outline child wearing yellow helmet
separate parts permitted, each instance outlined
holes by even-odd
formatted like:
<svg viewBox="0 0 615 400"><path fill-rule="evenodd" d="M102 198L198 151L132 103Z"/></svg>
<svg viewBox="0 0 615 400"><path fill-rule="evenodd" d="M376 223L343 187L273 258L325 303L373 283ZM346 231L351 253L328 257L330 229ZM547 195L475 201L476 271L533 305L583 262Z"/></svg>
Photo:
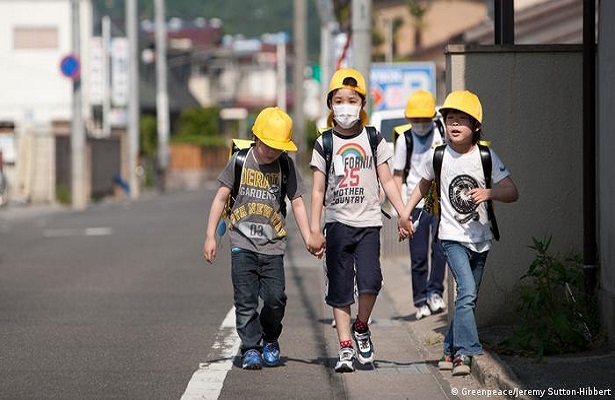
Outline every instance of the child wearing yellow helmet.
<svg viewBox="0 0 615 400"><path fill-rule="evenodd" d="M409 197L416 184L420 181L421 177L418 172L419 165L433 158L433 148L444 142L443 126L437 118L435 98L431 92L420 89L415 91L409 96L405 111L405 116L409 124L399 126L393 129L399 134L395 146L395 154L393 162L394 179L400 191L404 183L406 188L406 195ZM437 236L439 217L431 213L422 199L412 213L412 218L415 222L416 226L415 232L409 242L413 302L416 309L415 316L417 320L445 310L445 304L442 297L444 289L445 266L446 262L442 248Z"/></svg>
<svg viewBox="0 0 615 400"><path fill-rule="evenodd" d="M518 200L518 192L508 170L493 150L479 143L482 125L482 105L475 93L465 90L451 92L447 97L440 111L444 118L447 132L447 144L435 149L433 162L423 163L418 169L421 179L414 189L402 214L402 218L411 218L411 213L428 189L434 179L439 183L440 219L438 234L450 270L456 282L457 292L452 320L443 343L443 355L439 363L439 369L452 371L452 375L468 375L471 371L472 357L482 353L482 346L479 340L474 313L482 274L493 239L497 239L495 224L489 217L489 210L492 200L508 203ZM489 159L489 168L485 167L484 159Z"/></svg>
<svg viewBox="0 0 615 400"><path fill-rule="evenodd" d="M216 254L216 230L227 200L238 176L240 181L230 214L229 238L231 246L232 277L236 314L236 328L241 341L242 365L244 369L261 369L262 365L277 366L280 360L280 349L278 339L282 330L282 321L286 304L284 262L286 239L284 197L288 197L298 226L306 246L309 239L309 222L303 199L303 190L299 173L292 159L286 155L285 151L296 151L297 147L292 140L292 120L283 110L273 107L261 110L252 129L256 143L247 151L240 175L234 172L239 153L235 153L218 178L220 185L210 208L203 250L204 259L211 264ZM284 163L289 170L285 179L282 170ZM263 305L259 315L259 296L263 297Z"/></svg>
<svg viewBox="0 0 615 400"><path fill-rule="evenodd" d="M330 111L330 129L322 133L315 142L310 165L313 171L311 230L309 246L313 252L326 247L326 268L328 283L325 302L333 308L335 326L340 344L339 359L334 368L336 372L353 372L355 356L363 364L373 362L374 350L368 323L373 308L382 284L382 274L380 268L380 230L382 226L379 181L398 214L403 208L403 203L387 163L393 154L383 137L375 128L365 126L366 85L363 76L355 69L347 68L336 71L331 79L326 99ZM355 301L354 287L355 277L358 294L358 314L351 328L351 306ZM326 242L321 230L321 217L324 208ZM356 352L353 344L353 338L357 347Z"/></svg>

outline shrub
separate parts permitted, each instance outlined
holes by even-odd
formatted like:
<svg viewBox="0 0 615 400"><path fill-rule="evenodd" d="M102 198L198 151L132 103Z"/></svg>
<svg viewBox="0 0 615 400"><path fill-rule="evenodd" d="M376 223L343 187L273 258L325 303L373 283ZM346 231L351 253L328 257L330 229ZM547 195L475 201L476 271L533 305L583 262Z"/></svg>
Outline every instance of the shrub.
<svg viewBox="0 0 615 400"><path fill-rule="evenodd" d="M597 301L595 296L586 296L583 289L584 280L581 268L581 257L573 254L563 259L549 253L550 237L540 241L533 237L533 246L528 246L535 251L536 257L528 269L527 273L520 278L523 282L518 285L519 293L517 310L521 312L522 320L521 326L510 337L500 344L498 351L507 353L528 354L540 357L544 355L578 352L589 348L599 328L597 309Z"/></svg>

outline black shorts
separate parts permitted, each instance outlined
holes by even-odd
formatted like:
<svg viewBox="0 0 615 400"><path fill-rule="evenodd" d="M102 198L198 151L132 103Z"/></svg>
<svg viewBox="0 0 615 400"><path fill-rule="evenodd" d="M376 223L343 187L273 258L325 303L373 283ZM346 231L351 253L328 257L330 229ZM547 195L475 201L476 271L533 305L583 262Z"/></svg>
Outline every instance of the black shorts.
<svg viewBox="0 0 615 400"><path fill-rule="evenodd" d="M355 228L338 222L326 223L326 261L328 285L325 301L329 305L335 307L345 307L354 303L354 288L356 280L358 295L369 294L377 295L382 287L382 275L380 265L380 227Z"/></svg>

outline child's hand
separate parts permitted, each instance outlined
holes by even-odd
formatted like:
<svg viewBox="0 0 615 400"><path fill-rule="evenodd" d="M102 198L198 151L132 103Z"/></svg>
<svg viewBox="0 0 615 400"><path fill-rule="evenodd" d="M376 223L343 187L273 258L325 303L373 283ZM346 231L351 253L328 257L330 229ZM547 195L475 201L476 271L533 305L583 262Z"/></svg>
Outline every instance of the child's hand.
<svg viewBox="0 0 615 400"><path fill-rule="evenodd" d="M324 256L325 246L326 241L324 236L321 232L317 231L318 232L312 232L310 235L307 246L309 252L320 259Z"/></svg>
<svg viewBox="0 0 615 400"><path fill-rule="evenodd" d="M471 189L468 193L469 195L472 199L475 204L480 204L486 201L491 199L491 189L479 188L473 188L475 189Z"/></svg>
<svg viewBox="0 0 615 400"><path fill-rule="evenodd" d="M215 258L217 245L214 237L207 237L205 240L203 247L203 256L207 262L212 263L214 258Z"/></svg>

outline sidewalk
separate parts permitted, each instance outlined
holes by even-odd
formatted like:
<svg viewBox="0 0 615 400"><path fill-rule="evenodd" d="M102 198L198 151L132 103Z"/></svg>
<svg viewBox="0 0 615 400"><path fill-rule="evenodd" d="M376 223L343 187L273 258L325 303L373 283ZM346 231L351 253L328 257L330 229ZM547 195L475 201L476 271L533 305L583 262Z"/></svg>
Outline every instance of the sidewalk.
<svg viewBox="0 0 615 400"><path fill-rule="evenodd" d="M604 349L598 351L553 357L547 357L540 362L533 358L506 356L499 356L485 348L484 354L474 358L472 370L473 379L481 385L478 389L495 390L489 398L520 398L524 399L547 398L585 399L590 398L615 398L615 351ZM376 309L383 307L383 303L389 302L397 314L396 319L406 322L420 349L426 363L436 366L442 350L441 345L442 337L447 327L447 313L430 316L417 321L414 316L415 311L411 298L411 283L409 263L405 256L386 259L383 264L383 271L385 278L384 294L379 297ZM471 395L463 396L463 391L470 393L471 380L464 378L452 377L448 371L438 371L450 385L450 392L456 394L461 398L485 398L489 392L485 391L475 397Z"/></svg>

